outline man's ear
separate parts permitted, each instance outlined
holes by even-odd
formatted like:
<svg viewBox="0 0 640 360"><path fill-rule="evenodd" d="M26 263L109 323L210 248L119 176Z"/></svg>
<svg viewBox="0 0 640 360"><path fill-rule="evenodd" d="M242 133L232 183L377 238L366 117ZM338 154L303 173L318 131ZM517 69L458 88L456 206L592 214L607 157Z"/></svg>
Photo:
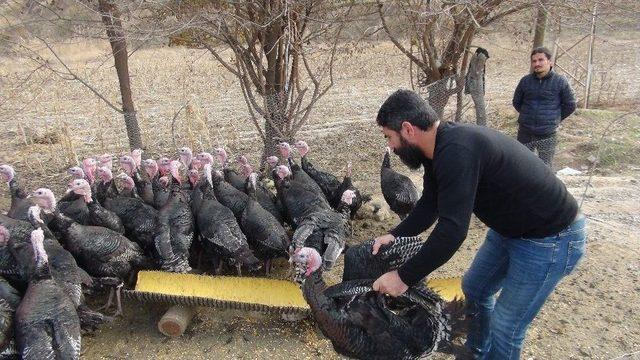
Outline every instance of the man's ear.
<svg viewBox="0 0 640 360"><path fill-rule="evenodd" d="M415 129L413 125L409 122L407 121L403 121L401 125L401 134L409 138L413 137L415 134Z"/></svg>

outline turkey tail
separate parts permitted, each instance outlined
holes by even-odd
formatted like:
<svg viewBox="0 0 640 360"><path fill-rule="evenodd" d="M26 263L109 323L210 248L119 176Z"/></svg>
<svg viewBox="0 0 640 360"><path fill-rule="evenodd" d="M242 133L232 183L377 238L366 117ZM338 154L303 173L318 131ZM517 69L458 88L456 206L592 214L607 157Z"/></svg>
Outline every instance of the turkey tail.
<svg viewBox="0 0 640 360"><path fill-rule="evenodd" d="M80 321L80 325L83 330L95 331L99 325L106 323L112 322L113 318L92 310L85 305L80 305L77 309L78 316Z"/></svg>

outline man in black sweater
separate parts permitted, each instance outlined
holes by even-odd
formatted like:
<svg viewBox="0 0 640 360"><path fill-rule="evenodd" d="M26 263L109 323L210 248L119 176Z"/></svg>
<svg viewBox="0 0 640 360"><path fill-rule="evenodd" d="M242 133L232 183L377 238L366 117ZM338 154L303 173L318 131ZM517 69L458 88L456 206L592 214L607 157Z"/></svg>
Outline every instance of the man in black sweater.
<svg viewBox="0 0 640 360"><path fill-rule="evenodd" d="M519 126L517 139L533 151L537 150L539 156L551 169L557 141L556 131L561 121L573 113L576 108L576 100L570 85L565 77L553 71L550 51L544 47L534 48L530 55L532 72L521 79L515 90L512 103L519 114L518 120Z"/></svg>
<svg viewBox="0 0 640 360"><path fill-rule="evenodd" d="M473 319L466 346L480 359L518 359L528 326L562 277L571 272L583 254L585 246L585 218L579 215L577 203L564 185L539 158L517 141L489 128L466 124L441 123L432 108L414 92L400 89L388 98L378 112L377 121L389 145L405 164L414 170L424 166L424 190L413 211L393 230L375 240L373 253L400 236L416 236L438 222L420 251L397 270L384 274L374 282L374 289L397 297L450 259L466 238L472 213L489 227L486 239L464 277L463 286L467 304L467 314ZM496 300L494 295L501 289L500 297Z"/></svg>

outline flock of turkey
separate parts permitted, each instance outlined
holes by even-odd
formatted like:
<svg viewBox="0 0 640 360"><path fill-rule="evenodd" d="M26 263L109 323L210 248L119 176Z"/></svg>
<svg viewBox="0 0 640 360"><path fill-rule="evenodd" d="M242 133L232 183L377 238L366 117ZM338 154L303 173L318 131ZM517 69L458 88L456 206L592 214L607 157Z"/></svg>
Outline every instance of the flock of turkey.
<svg viewBox="0 0 640 360"><path fill-rule="evenodd" d="M292 145L279 143L280 158L274 156L267 158L261 174L256 173L245 156L236 157L239 173L232 169L226 150L220 148L195 155L186 146L178 150L178 158L142 159L141 149L119 157L118 164L122 172L114 176L113 157L108 154L85 159L80 166L67 170L72 179L66 193L58 199L50 189L39 188L27 193L20 186L14 170L10 165L0 165L0 174L10 189L11 206L6 215L0 214L0 358L15 357L26 359L78 359L81 351L81 329L90 330L122 313L120 288L133 285L137 270L152 269L174 272L209 271L218 274L228 264L240 275L244 271L255 272L262 268L269 275L273 258L289 258L296 268L296 278L319 326L340 354L359 358L414 359L432 352L439 342L448 338L449 321L441 299L427 288L415 287L399 298L388 298L373 291L371 287L376 277L399 266L420 248L419 238L401 238L375 256L371 255L372 241L347 249L342 283L328 288L322 279L322 272L330 269L345 250L345 240L351 233L351 221L368 196L363 196L352 183L350 163L342 182L335 176L314 167L308 158L309 146L302 140L293 145L301 157L299 166L294 159ZM391 169L388 148L381 169L381 190L391 209L402 218L412 209L419 195L411 180ZM108 290L109 294L104 310L116 305L115 315L109 316L85 306L85 295L102 293Z"/></svg>

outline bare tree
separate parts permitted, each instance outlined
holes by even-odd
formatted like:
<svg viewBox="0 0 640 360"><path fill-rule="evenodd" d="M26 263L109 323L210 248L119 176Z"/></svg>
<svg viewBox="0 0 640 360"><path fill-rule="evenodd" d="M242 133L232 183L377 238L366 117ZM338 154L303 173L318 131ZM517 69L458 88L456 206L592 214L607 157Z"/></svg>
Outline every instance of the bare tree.
<svg viewBox="0 0 640 360"><path fill-rule="evenodd" d="M463 1L427 0L414 1L408 0L396 0L394 1L378 1L378 12L383 29L393 43L418 69L417 78L418 86L424 87L428 85L428 95L430 103L436 112L442 116L449 97L460 91L463 82L461 74L468 65L468 49L478 31L498 20L532 6L533 1L478 0ZM443 81L449 77L452 81Z"/></svg>
<svg viewBox="0 0 640 360"><path fill-rule="evenodd" d="M540 0L540 3L538 5L538 9L535 24L533 44L533 48L544 46L545 36L547 25L548 17L547 4L547 0Z"/></svg>
<svg viewBox="0 0 640 360"><path fill-rule="evenodd" d="M143 147L140 131L132 96L128 63L128 56L126 38L122 25L120 12L116 4L111 0L98 0L99 9L102 21L106 27L106 31L112 50L116 70L120 87L120 91L122 100L122 113L124 117L130 148L134 149Z"/></svg>
<svg viewBox="0 0 640 360"><path fill-rule="evenodd" d="M126 38L121 19L121 14L114 0L98 0L97 7L93 4L82 3L82 8L86 10L84 15L76 14L72 17L65 17L65 11L67 7L77 5L71 2L65 5L64 1L42 2L35 0L30 0L22 6L22 22L5 27L6 33L0 31L0 36L11 40L10 31L18 28L23 29L32 36L38 39L54 57L54 61L41 57L37 48L31 48L23 44L20 40L12 41L21 51L22 55L30 59L38 65L37 69L47 69L62 79L79 82L107 104L111 108L124 116L130 148L139 148L143 146L132 95L128 65L128 56ZM104 32L99 36L93 32L95 28L95 23L100 21L104 26L103 31L106 30L106 39L110 41L115 67L119 82L122 104L118 105L109 99L87 80L69 67L57 53L53 44L55 40L50 32L46 31L47 27L63 31L67 31L74 35L89 38L99 37L104 40Z"/></svg>
<svg viewBox="0 0 640 360"><path fill-rule="evenodd" d="M329 1L309 1L266 0L241 2L214 2L204 6L200 3L191 5L184 3L174 10L184 24L189 24L189 37L193 43L207 49L224 68L238 78L244 99L248 107L253 122L264 144L263 155L274 154L277 141L291 141L308 119L315 104L334 85L333 68L340 45L341 34L354 6L350 2L340 3ZM223 53L228 48L232 54L231 60Z"/></svg>

